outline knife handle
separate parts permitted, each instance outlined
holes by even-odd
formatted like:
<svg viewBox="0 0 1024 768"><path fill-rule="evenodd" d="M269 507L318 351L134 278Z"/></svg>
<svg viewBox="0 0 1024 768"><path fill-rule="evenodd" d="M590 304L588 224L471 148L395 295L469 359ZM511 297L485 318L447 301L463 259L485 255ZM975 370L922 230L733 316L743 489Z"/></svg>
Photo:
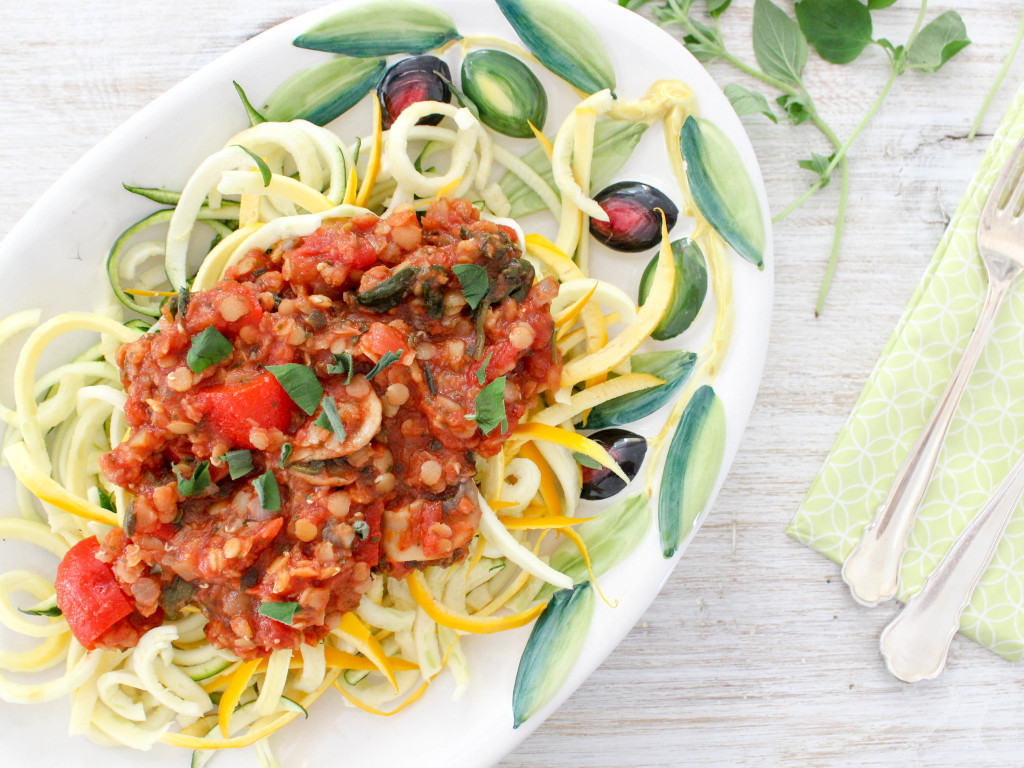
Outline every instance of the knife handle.
<svg viewBox="0 0 1024 768"><path fill-rule="evenodd" d="M873 521L865 528L861 539L845 560L841 574L856 601L867 606L874 606L895 596L898 586L899 568L918 508L926 492L946 435L970 376L991 333L997 312L1008 291L1009 283L991 279L979 318L950 381L926 425L900 468L885 500L879 508Z"/></svg>
<svg viewBox="0 0 1024 768"><path fill-rule="evenodd" d="M960 625L960 618L981 578L988 567L1024 489L1024 456L1022 456L985 506L967 526L951 547L945 558L928 578L919 592L910 599L904 609L884 630L880 639L881 652L891 673L900 680L911 682L936 677L943 669L950 644Z"/></svg>

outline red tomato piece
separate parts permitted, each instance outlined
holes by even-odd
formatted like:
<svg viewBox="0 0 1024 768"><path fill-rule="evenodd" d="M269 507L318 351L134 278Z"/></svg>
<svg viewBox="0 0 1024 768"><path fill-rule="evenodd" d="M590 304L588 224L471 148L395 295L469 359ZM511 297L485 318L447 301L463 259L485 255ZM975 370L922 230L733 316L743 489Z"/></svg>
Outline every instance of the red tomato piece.
<svg viewBox="0 0 1024 768"><path fill-rule="evenodd" d="M353 545L353 557L356 561L366 563L374 567L378 566L380 561L380 543L382 532L382 505L378 503L364 510L364 520L367 524L369 529L367 536L362 539L356 539Z"/></svg>
<svg viewBox="0 0 1024 768"><path fill-rule="evenodd" d="M392 351L401 353L403 355L409 351L409 347L406 334L395 328L384 323L375 322L370 325L368 330L361 338L359 343L362 350L377 359Z"/></svg>
<svg viewBox="0 0 1024 768"><path fill-rule="evenodd" d="M209 424L232 444L250 449L254 448L249 437L252 428L287 430L296 406L274 376L267 371L241 384L216 386L200 393L200 400Z"/></svg>
<svg viewBox="0 0 1024 768"><path fill-rule="evenodd" d="M259 324L264 313L255 291L251 285L236 282L232 280L223 280L209 290L198 292L190 298L184 322L184 327L191 337L212 325L219 331L226 334L236 334L243 326Z"/></svg>
<svg viewBox="0 0 1024 768"><path fill-rule="evenodd" d="M58 566L55 585L58 605L75 637L85 648L92 650L97 640L106 632L134 611L134 607L118 584L110 565L96 558L99 547L98 539L94 536L81 541L70 548Z"/></svg>

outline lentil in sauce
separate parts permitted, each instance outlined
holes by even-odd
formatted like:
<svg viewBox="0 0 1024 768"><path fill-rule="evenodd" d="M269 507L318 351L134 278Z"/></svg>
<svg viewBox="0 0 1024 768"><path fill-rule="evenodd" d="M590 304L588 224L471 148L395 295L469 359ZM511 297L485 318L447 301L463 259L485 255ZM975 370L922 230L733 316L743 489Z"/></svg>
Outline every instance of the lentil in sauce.
<svg viewBox="0 0 1024 768"><path fill-rule="evenodd" d="M118 350L130 436L100 460L105 475L134 496L129 521L104 539L97 556L111 564L120 587L133 602L135 610L98 640L99 646L128 647L165 616L193 604L206 615L209 641L246 659L320 640L358 603L376 571L400 577L413 569L459 562L476 531L480 514L474 478L477 457L491 457L543 391L557 388L561 370L549 307L558 290L552 278L536 282L509 229L483 219L467 201L442 199L420 213L403 207L384 219L371 215L326 223L311 235L243 256L216 286L166 308L155 330ZM267 366L307 365L336 409L343 431L328 429L321 404L310 414L298 407ZM474 420L476 396L487 384L504 375L506 423L484 435ZM198 373L187 362L194 337L213 326L232 344L228 356ZM487 292L473 310L452 267L469 263L487 270ZM291 625L265 616L258 610L263 603L297 603ZM253 470L232 480L224 454L249 450ZM260 497L256 482L269 471L281 496L279 509ZM181 493L197 475L208 468L209 484L189 496Z"/></svg>

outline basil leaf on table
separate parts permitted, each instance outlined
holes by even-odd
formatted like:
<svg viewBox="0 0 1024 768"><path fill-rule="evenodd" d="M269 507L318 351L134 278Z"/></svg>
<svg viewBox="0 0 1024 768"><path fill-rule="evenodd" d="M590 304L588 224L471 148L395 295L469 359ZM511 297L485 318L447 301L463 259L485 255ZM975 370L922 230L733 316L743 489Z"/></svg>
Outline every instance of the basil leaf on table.
<svg viewBox="0 0 1024 768"><path fill-rule="evenodd" d="M913 69L925 72L936 72L951 58L970 43L963 20L956 11L947 11L936 18L924 27L910 45L908 52L908 65Z"/></svg>
<svg viewBox="0 0 1024 768"><path fill-rule="evenodd" d="M759 92L750 90L738 84L730 83L724 87L724 92L739 117L751 114L762 114L775 123L779 121L773 112L766 96Z"/></svg>
<svg viewBox="0 0 1024 768"><path fill-rule="evenodd" d="M854 61L873 39L873 29L870 10L858 0L801 0L795 4L795 11L800 30L822 59L837 64L845 64Z"/></svg>
<svg viewBox="0 0 1024 768"><path fill-rule="evenodd" d="M756 60L765 74L777 78L795 86L802 87L801 77L803 68L806 64L808 51L806 42L798 24L783 11L769 0L755 0L753 22L753 44Z"/></svg>

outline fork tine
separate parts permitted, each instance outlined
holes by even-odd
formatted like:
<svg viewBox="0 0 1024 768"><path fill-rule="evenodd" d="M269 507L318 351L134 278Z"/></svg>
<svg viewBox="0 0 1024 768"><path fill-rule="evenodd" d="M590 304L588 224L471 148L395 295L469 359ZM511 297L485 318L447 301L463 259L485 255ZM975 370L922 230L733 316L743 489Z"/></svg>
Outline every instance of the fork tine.
<svg viewBox="0 0 1024 768"><path fill-rule="evenodd" d="M1005 165L994 186L982 213L983 218L994 214L1005 207L1000 203L1006 196L1009 186L1017 175L1020 169L1020 162L1024 152L1024 138L1015 149L1010 159Z"/></svg>
<svg viewBox="0 0 1024 768"><path fill-rule="evenodd" d="M1022 173L1021 178L1017 180L1016 185L1008 202L1005 209L1012 217L1017 217L1021 202L1024 197L1024 173Z"/></svg>

